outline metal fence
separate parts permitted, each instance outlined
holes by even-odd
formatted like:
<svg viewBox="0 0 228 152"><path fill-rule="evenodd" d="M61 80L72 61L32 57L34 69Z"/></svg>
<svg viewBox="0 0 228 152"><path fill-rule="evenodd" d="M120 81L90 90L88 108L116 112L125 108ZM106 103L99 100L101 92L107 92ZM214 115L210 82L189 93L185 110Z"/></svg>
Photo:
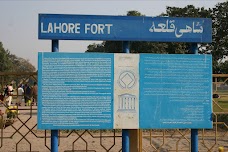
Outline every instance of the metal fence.
<svg viewBox="0 0 228 152"><path fill-rule="evenodd" d="M1 135L0 136L0 152L29 152L50 152L50 130L37 130L37 106L33 105L27 106L23 105L12 107L20 112L16 118L6 119L3 114L0 118ZM228 151L228 109L223 107L228 107L228 90L227 88L228 74L220 75L216 74L212 76L214 81L213 84L213 93L219 95L219 97L213 99L213 110L214 108L213 117L213 129L205 129L199 130L199 139L198 143L200 152L217 152L219 147L224 147L225 151ZM121 151L122 145L121 130L59 130L59 152L117 152ZM138 130L138 139L131 139L136 142L138 148L133 151L156 152L167 152L171 151L182 152L190 152L191 148L190 129L180 129L158 130L150 129L152 130ZM1 87L3 91L4 85L10 82L14 83L15 90L21 83L25 84L26 83L31 84L35 81L37 81L37 73L6 73L0 72ZM13 101L14 106L17 102L18 92L14 90ZM7 109L5 104L1 104L0 111L4 114Z"/></svg>

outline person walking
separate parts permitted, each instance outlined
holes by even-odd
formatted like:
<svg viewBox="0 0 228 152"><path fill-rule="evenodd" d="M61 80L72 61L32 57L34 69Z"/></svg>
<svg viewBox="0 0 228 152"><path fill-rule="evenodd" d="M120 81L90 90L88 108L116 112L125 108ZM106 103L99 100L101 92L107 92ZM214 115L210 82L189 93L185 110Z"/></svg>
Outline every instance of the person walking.
<svg viewBox="0 0 228 152"><path fill-rule="evenodd" d="M18 106L21 106L21 104L23 97L24 93L24 89L23 89L21 84L18 88L18 92L17 103Z"/></svg>
<svg viewBox="0 0 228 152"><path fill-rule="evenodd" d="M8 106L10 106L12 102L12 100L13 90L14 92L12 82L8 87L8 97L6 99L7 103L8 101Z"/></svg>
<svg viewBox="0 0 228 152"><path fill-rule="evenodd" d="M31 100L31 89L29 85L27 84L25 84L24 91L25 107L26 106L28 106L26 105L31 103L29 103Z"/></svg>
<svg viewBox="0 0 228 152"><path fill-rule="evenodd" d="M36 104L37 107L37 101L38 89L37 82L34 82L34 85L32 89L33 102L34 106Z"/></svg>
<svg viewBox="0 0 228 152"><path fill-rule="evenodd" d="M8 98L8 85L9 84L5 85L4 90L4 97L6 97L7 96Z"/></svg>

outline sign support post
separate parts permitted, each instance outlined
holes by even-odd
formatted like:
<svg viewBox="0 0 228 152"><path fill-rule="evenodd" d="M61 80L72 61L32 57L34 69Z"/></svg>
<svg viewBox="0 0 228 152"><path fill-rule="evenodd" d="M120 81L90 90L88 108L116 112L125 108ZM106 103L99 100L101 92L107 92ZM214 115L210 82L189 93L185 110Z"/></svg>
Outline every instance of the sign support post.
<svg viewBox="0 0 228 152"><path fill-rule="evenodd" d="M129 130L127 129L122 129L122 152L129 152L129 144L130 146L129 139ZM129 45L129 41L123 41L123 45L122 43L123 48L123 52L126 53L130 53Z"/></svg>
<svg viewBox="0 0 228 152"><path fill-rule="evenodd" d="M140 129L131 129L129 130L130 144L130 152L141 152L139 146L139 137L140 139L139 135Z"/></svg>
<svg viewBox="0 0 228 152"><path fill-rule="evenodd" d="M51 152L58 152L58 130L51 130ZM52 40L52 52L59 52L59 47L58 40Z"/></svg>
<svg viewBox="0 0 228 152"><path fill-rule="evenodd" d="M129 152L129 151L133 152L137 152L138 150L138 134L137 129L127 130L128 129L123 129L122 132L122 148L123 152ZM130 53L129 41L123 41L123 52L126 53Z"/></svg>
<svg viewBox="0 0 228 152"><path fill-rule="evenodd" d="M198 129L191 129L191 152L198 152ZM198 54L198 48L197 43L191 43L191 50L190 50L192 54Z"/></svg>

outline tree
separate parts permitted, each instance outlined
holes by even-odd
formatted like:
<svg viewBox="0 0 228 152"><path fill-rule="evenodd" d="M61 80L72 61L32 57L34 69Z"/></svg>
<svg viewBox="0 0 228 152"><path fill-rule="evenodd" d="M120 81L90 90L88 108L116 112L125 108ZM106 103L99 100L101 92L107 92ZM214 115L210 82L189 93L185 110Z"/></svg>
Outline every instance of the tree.
<svg viewBox="0 0 228 152"><path fill-rule="evenodd" d="M178 17L194 17L207 18L211 18L211 9L205 9L204 7L198 8L192 5L187 5L187 6L183 8L173 7L167 7L166 12L166 13L161 14L161 16ZM169 54L182 53L189 53L190 47L190 43L167 43L168 47L167 49ZM199 53L204 53L207 51L208 51L209 44L199 44Z"/></svg>
<svg viewBox="0 0 228 152"><path fill-rule="evenodd" d="M0 42L0 71L2 72L6 71L10 71L13 66L12 62L10 60L9 55L10 57L10 53L9 51L4 49L2 42Z"/></svg>
<svg viewBox="0 0 228 152"><path fill-rule="evenodd" d="M132 10L127 12L127 16L146 16L144 15L139 12L135 10Z"/></svg>
<svg viewBox="0 0 228 152"><path fill-rule="evenodd" d="M3 72L34 72L36 70L35 68L29 61L22 58L15 56L17 55L11 54L9 50L5 50L3 46L2 42L0 42L0 71ZM2 77L2 81L3 80L7 81L3 83L9 83L13 81L20 82L22 78L23 80L24 78L24 76L16 76L16 77L12 75L6 75ZM0 83L1 88L3 88Z"/></svg>
<svg viewBox="0 0 228 152"><path fill-rule="evenodd" d="M34 66L29 62L30 61L25 59L15 56L17 55L11 54L9 57L11 61L14 66L12 67L11 71L18 72L34 72L36 70Z"/></svg>
<svg viewBox="0 0 228 152"><path fill-rule="evenodd" d="M195 17L210 18L211 16L211 11L213 10L209 9L208 10L203 7L199 8L200 7L196 8L195 6L191 5L187 5L187 6L183 8L173 7L167 7L166 9L166 13L162 13L161 16L178 17Z"/></svg>
<svg viewBox="0 0 228 152"><path fill-rule="evenodd" d="M11 54L9 50L5 50L3 46L2 42L0 42L0 71L3 72L34 72L35 70L35 68L29 61L22 58L15 56L17 55Z"/></svg>
<svg viewBox="0 0 228 152"><path fill-rule="evenodd" d="M213 40L211 45L210 46L211 54L213 55L213 59L217 61L216 64L217 64L216 67L218 67L214 69L214 73L228 73L228 68L224 65L228 65L228 61L227 61L224 63L222 62L224 57L228 55L228 11L227 13L228 7L228 0L227 2L219 3L213 9L212 13L213 29Z"/></svg>

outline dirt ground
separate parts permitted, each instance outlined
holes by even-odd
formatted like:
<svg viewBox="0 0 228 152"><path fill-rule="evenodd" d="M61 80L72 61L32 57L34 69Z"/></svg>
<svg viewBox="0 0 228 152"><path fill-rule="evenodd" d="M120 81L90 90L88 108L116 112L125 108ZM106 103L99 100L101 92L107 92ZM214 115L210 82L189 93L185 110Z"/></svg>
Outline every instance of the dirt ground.
<svg viewBox="0 0 228 152"><path fill-rule="evenodd" d="M20 114L13 124L1 130L0 152L16 152L14 151L23 152L31 151L34 152L50 152L50 131L45 131L37 130L37 113L36 106L33 106L33 110L30 109L30 107L21 106ZM121 151L122 143L121 130L117 130L114 132L109 130L97 131L91 131L79 130L75 131L69 130L60 131L59 146L59 152L86 152L84 151L93 152L107 152L105 151L116 152ZM190 152L190 130L154 130L150 131L146 129L143 133L142 147L144 151L148 152L152 152L156 151L160 152L179 151L183 151ZM199 152L218 152L218 147L222 146L225 148L225 152L228 152L228 129L217 132L210 130L204 130L206 131L199 130Z"/></svg>

